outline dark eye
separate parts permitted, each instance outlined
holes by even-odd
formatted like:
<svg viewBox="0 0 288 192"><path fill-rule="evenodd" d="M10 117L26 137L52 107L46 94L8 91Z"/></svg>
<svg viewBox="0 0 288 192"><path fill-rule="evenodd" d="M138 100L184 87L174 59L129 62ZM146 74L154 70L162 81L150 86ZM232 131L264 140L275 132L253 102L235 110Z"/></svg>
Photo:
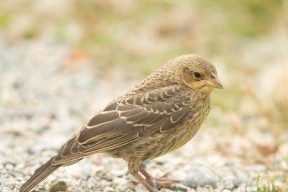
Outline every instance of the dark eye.
<svg viewBox="0 0 288 192"><path fill-rule="evenodd" d="M199 72L195 72L193 73L194 77L198 79L202 77L202 76Z"/></svg>

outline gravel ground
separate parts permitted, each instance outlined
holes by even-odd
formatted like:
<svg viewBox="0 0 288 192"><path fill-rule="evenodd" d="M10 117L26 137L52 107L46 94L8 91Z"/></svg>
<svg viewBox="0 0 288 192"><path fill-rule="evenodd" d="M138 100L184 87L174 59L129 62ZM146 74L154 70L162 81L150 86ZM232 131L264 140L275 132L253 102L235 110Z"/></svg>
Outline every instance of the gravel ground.
<svg viewBox="0 0 288 192"><path fill-rule="evenodd" d="M41 42L9 46L0 44L0 136L1 140L0 151L0 192L17 191L23 182L28 179L36 168L48 160L65 141L71 135L96 112L111 100L132 87L138 81L127 77L126 73L118 70L99 69L84 57L77 57L70 48ZM244 136L229 133L211 128L204 125L202 129L194 139L181 149L152 161L146 165L151 174L159 177L163 176L183 180L184 184L175 185L171 188L161 189L161 191L172 191L203 192L210 191L221 192L256 191L261 183L272 181L275 188L284 189L288 184L287 178L288 164L287 158L288 150L288 134L277 139L277 145L274 137L269 133L252 130ZM75 165L60 168L39 185L34 191L55 191L59 190L74 191L102 191L106 192L119 191L146 191L143 187L135 182L127 173L126 163L120 159L114 159L103 154L99 154L85 159Z"/></svg>

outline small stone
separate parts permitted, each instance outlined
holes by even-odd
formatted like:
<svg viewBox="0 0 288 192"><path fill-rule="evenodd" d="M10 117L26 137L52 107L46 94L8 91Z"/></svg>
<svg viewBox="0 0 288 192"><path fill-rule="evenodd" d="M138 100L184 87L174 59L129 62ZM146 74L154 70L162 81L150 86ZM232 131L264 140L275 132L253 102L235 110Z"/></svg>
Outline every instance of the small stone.
<svg viewBox="0 0 288 192"><path fill-rule="evenodd" d="M196 192L209 192L210 190L200 186L199 185L196 189Z"/></svg>
<svg viewBox="0 0 288 192"><path fill-rule="evenodd" d="M178 192L177 190L169 189L168 188L161 188L159 191L159 192L174 192L177 191ZM180 191L179 191L180 192Z"/></svg>
<svg viewBox="0 0 288 192"><path fill-rule="evenodd" d="M227 189L231 190L235 188L233 180L233 177L228 177L224 179L224 183L225 189Z"/></svg>
<svg viewBox="0 0 288 192"><path fill-rule="evenodd" d="M127 168L123 168L125 169L113 170L111 171L111 175L115 177L115 176L119 176L117 177L125 175L127 172Z"/></svg>
<svg viewBox="0 0 288 192"><path fill-rule="evenodd" d="M175 191L184 192L188 192L189 191L190 192L190 188L184 185L180 184L175 184L177 185L174 185L170 187L171 189L171 190Z"/></svg>
<svg viewBox="0 0 288 192"><path fill-rule="evenodd" d="M112 187L105 187L103 191L104 192L114 192L116 190Z"/></svg>
<svg viewBox="0 0 288 192"><path fill-rule="evenodd" d="M207 167L201 166L194 166L185 172L187 172L187 178L185 182L185 184L189 186L194 188L198 186L204 187L203 186L209 185L215 188L218 180L218 177L209 169Z"/></svg>
<svg viewBox="0 0 288 192"><path fill-rule="evenodd" d="M109 187L110 185L110 183L106 180L101 180L99 184L100 184L100 186L104 188L105 187Z"/></svg>
<svg viewBox="0 0 288 192"><path fill-rule="evenodd" d="M50 192L66 191L67 191L67 184L63 181L59 181L54 184L52 186L49 191Z"/></svg>
<svg viewBox="0 0 288 192"><path fill-rule="evenodd" d="M238 188L240 185L245 184L249 181L248 180L247 174L246 176L243 172L242 174L238 174L233 180L233 181L235 188Z"/></svg>
<svg viewBox="0 0 288 192"><path fill-rule="evenodd" d="M15 165L12 163L10 162L6 162L8 163L4 163L4 166L6 170L11 171L14 169Z"/></svg>
<svg viewBox="0 0 288 192"><path fill-rule="evenodd" d="M142 184L138 184L135 188L135 192L146 192L147 190Z"/></svg>
<svg viewBox="0 0 288 192"><path fill-rule="evenodd" d="M264 165L254 165L246 167L246 171L250 172L259 173L264 172L266 168L265 167Z"/></svg>
<svg viewBox="0 0 288 192"><path fill-rule="evenodd" d="M130 191L128 190L132 191L133 190L128 187L130 186L127 186L124 184L120 185L119 184L116 188L116 191Z"/></svg>

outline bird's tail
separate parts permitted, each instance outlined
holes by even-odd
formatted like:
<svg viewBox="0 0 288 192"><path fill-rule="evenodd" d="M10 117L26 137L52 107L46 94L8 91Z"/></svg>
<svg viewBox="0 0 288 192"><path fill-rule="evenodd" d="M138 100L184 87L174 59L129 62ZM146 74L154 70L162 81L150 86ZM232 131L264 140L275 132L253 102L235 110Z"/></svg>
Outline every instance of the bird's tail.
<svg viewBox="0 0 288 192"><path fill-rule="evenodd" d="M52 162L54 158L53 156L52 158L39 168L38 168L27 182L22 185L19 191L20 192L28 192L32 189L39 183L48 176L54 171L62 165L52 165Z"/></svg>

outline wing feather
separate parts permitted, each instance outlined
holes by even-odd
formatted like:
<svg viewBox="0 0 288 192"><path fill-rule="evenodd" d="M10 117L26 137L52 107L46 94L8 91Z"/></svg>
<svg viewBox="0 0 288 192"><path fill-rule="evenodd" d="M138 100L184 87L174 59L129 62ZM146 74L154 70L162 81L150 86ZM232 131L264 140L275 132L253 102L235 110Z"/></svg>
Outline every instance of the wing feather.
<svg viewBox="0 0 288 192"><path fill-rule="evenodd" d="M95 126L99 126L99 124L105 123L109 123L109 122L114 120L118 118L119 116L117 112L114 111L110 112L110 110L107 114L107 112L105 113L101 113L95 116L90 120L86 126L90 128Z"/></svg>

